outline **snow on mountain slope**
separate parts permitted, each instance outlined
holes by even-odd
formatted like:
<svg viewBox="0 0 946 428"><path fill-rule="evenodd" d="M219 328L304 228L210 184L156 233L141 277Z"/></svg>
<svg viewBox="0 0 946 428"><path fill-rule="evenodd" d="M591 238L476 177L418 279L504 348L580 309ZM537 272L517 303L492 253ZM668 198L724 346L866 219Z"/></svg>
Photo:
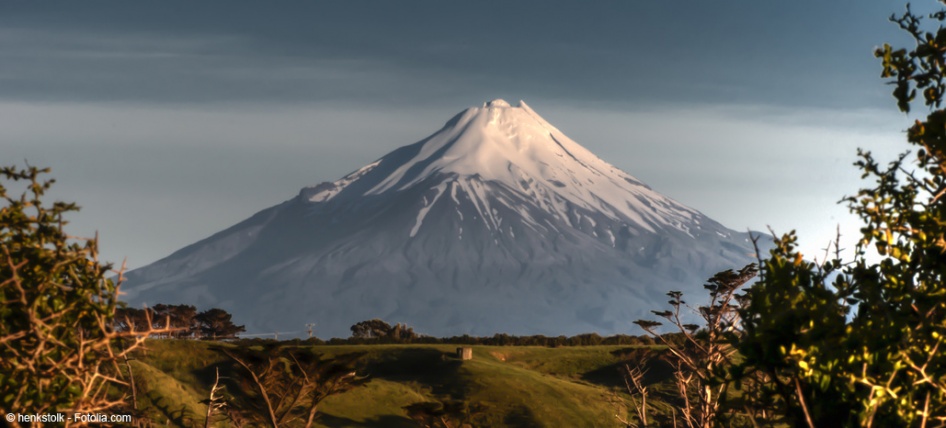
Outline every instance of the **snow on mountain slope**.
<svg viewBox="0 0 946 428"><path fill-rule="evenodd" d="M350 325L371 317L407 323L428 334L571 334L594 331L604 334L635 331L630 322L661 306L670 289L698 292L704 279L719 270L740 267L751 260L752 249L747 234L731 231L699 212L662 195L578 145L520 101L515 107L499 99L454 115L439 131L419 142L398 149L336 181L301 189L299 196L130 274L126 288L131 303L185 303L223 306L254 331L295 331L306 322L317 322L323 335L345 336Z"/></svg>
<svg viewBox="0 0 946 428"><path fill-rule="evenodd" d="M407 189L434 174L454 174L461 177L477 176L481 180L516 189L538 201L545 209L568 221L567 209L570 205L604 213L614 220L628 220L651 232L666 226L684 230L698 213L654 191L635 178L610 165L570 139L538 115L521 100L516 108L501 100L493 100L478 108L469 108L452 119L439 131L421 142L404 148L411 153L409 159L399 150L329 185L324 184L307 191L305 195L312 202L325 202L337 196L350 184L363 178L369 180L371 188L360 187L355 197L360 197ZM369 175L377 166L397 163L396 167L384 170L384 174L374 178ZM482 189L463 187L465 193L476 192ZM488 212L484 212L492 224L497 222ZM477 199L484 200L481 192Z"/></svg>

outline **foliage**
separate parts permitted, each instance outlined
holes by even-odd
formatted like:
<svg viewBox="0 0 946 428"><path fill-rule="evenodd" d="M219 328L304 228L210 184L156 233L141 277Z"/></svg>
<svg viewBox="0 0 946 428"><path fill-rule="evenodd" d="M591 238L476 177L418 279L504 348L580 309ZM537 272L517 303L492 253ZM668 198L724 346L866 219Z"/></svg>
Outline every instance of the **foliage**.
<svg viewBox="0 0 946 428"><path fill-rule="evenodd" d="M379 338L388 336L388 334L392 329L391 325L379 319L374 319L370 320L362 321L351 326L352 338Z"/></svg>
<svg viewBox="0 0 946 428"><path fill-rule="evenodd" d="M521 336L499 333L485 337L465 335L439 338L416 333L409 326L399 323L393 326L380 319L374 319L357 323L351 327L352 336L346 339L334 338L325 343L332 345L355 344L370 344L375 343L382 344L405 343L445 344L508 346L544 346L548 347L571 346L628 345L652 345L653 341L647 336L640 336L618 335L603 337L595 333L586 333L568 337L563 335L552 337L541 335Z"/></svg>
<svg viewBox="0 0 946 428"><path fill-rule="evenodd" d="M152 309L152 318L158 326L173 328L172 337L187 337L193 334L197 315L196 307L189 305L178 305L156 304ZM138 318L142 317L139 313ZM139 311L144 312L144 310Z"/></svg>
<svg viewBox="0 0 946 428"><path fill-rule="evenodd" d="M212 309L199 313L194 317L194 324L195 328L203 338L209 338L213 340L224 338L232 338L241 332L245 332L245 327L242 325L235 325L232 321L232 315L224 310L217 308Z"/></svg>
<svg viewBox="0 0 946 428"><path fill-rule="evenodd" d="M180 338L200 338L213 340L234 338L240 333L245 331L245 326L232 323L232 315L223 309L213 308L206 311L197 312L196 307L189 305L177 305L157 304L152 307L141 309L124 307L117 309L114 319L114 328L118 331L126 331L148 327L168 330L167 337Z"/></svg>
<svg viewBox="0 0 946 428"><path fill-rule="evenodd" d="M74 203L59 202L45 203L42 199L54 181L41 178L48 170L29 166L24 169L13 167L0 167L0 177L14 185L22 183L26 189L19 197L10 196L7 185L0 184L0 198L4 199L0 211L0 413L34 414L70 410L74 412L99 413L125 405L124 396L118 392L125 386L118 364L128 350L147 338L147 331L132 331L124 335L116 334L111 328L121 277L116 283L107 278L111 265L99 263L97 256L97 239L75 239L64 232L65 214L79 210ZM135 338L134 343L119 347L122 336Z"/></svg>
<svg viewBox="0 0 946 428"><path fill-rule="evenodd" d="M492 336L473 336L467 335L446 337L440 338L436 337L419 335L409 340L386 337L370 339L364 338L350 338L344 339L334 338L324 343L331 345L360 344L383 344L402 343L435 344L477 345L500 346L518 346L563 347L628 345L642 345L649 346L654 344L653 340L648 336L617 335L602 337L594 333L572 336L556 336L552 337L541 335L520 336L505 334L496 334Z"/></svg>
<svg viewBox="0 0 946 428"><path fill-rule="evenodd" d="M886 44L874 53L883 61L883 77L889 79L900 110L908 112L918 90L922 92L925 106L935 109L908 129L907 142L916 148L915 156L905 153L884 167L868 152L859 152L858 168L873 185L844 200L863 223L853 261L844 265L838 256L820 263L806 262L796 250L794 234L783 236L762 266L762 280L750 293L751 304L742 312L748 336L739 347L746 359L734 370L739 375L755 372L766 374L768 382L753 405L783 407L792 424L814 426L921 426L946 423L946 308L946 204L946 111L940 109L946 87L946 30L941 26L933 32L921 30L922 20L909 9L902 15L890 17L917 43L913 49L896 49ZM946 10L929 15L935 21L946 22ZM874 251L881 261L869 259Z"/></svg>
<svg viewBox="0 0 946 428"><path fill-rule="evenodd" d="M218 348L221 352L243 369L236 372L242 374L243 389L254 389L256 394L243 400L235 406L229 406L231 411L239 414L239 419L247 421L252 426L268 425L274 428L300 422L307 428L313 425L321 402L329 396L342 393L367 382L365 378L357 378L352 364L360 355L354 354L325 359L310 350L273 345L260 350L249 348Z"/></svg>
<svg viewBox="0 0 946 428"><path fill-rule="evenodd" d="M399 323L394 326L392 326L380 319L374 319L363 321L351 326L352 336L353 339L387 339L393 342L409 342L418 336L413 329Z"/></svg>
<svg viewBox="0 0 946 428"><path fill-rule="evenodd" d="M701 324L693 324L685 322L686 314L680 312L685 308L690 308L682 298L683 294L678 291L669 291L671 310L657 311L652 313L669 320L677 334L660 334L655 329L663 323L646 320L639 320L634 322L666 347L669 352L661 354L673 368L677 397L682 403L679 414L670 415L669 420L657 422L668 425L707 428L727 419L725 403L732 383L728 376L728 368L732 366L735 350L731 338L738 336L734 330L739 328L739 309L744 301L737 293L747 282L756 276L757 268L753 263L737 271L729 270L720 272L711 277L703 287L709 291L709 304L697 307L695 311L701 320ZM641 426L647 426L647 388L642 382L646 369L641 364L633 368L625 366L624 375L630 395L641 397L641 403L635 406Z"/></svg>
<svg viewBox="0 0 946 428"><path fill-rule="evenodd" d="M849 281L842 275L837 275L840 264L837 250L834 260L822 263L807 261L795 249L796 237L791 233L776 239L770 258L761 261L760 281L746 293L746 305L741 311L742 325L739 337L730 335L730 341L735 344L743 358L733 369L734 377L741 382L747 406L754 417L776 414L784 416L792 425L806 425L810 419L815 426L844 426L856 422L851 416L857 413L846 398L854 391L840 364L839 358L847 358L846 351L837 346L845 339L846 323L852 293ZM829 286L831 277L835 278L834 286ZM834 353L833 358L827 358L827 353Z"/></svg>

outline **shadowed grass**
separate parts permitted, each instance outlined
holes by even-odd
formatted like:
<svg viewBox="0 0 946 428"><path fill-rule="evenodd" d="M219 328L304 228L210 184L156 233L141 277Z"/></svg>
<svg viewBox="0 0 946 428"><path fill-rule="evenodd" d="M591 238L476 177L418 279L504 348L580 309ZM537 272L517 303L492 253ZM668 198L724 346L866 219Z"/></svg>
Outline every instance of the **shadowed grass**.
<svg viewBox="0 0 946 428"><path fill-rule="evenodd" d="M162 424L172 424L176 426L202 426L207 412L207 406L199 402L204 398L195 392L192 386L183 384L173 377L141 361L130 361L135 377L139 393L139 407L145 410L145 415L153 421Z"/></svg>
<svg viewBox="0 0 946 428"><path fill-rule="evenodd" d="M537 427L550 426L614 427L617 422L614 415L626 415L628 410L621 398L625 396L618 366L638 348L626 346L566 347L557 348L496 346L473 346L473 360L461 361L455 357L456 345L341 345L314 347L327 357L359 353L358 373L371 379L367 385L327 399L320 405L319 427L400 427L417 426L409 419L405 406L425 402L465 402L475 413L467 420L477 427L504 426ZM213 379L213 366L226 366L226 358L209 348L222 344L194 341L156 341L149 344L149 351L139 358L164 377L148 372L149 381L147 394L153 398L149 404L174 423L196 413L206 409L199 401L205 398Z"/></svg>

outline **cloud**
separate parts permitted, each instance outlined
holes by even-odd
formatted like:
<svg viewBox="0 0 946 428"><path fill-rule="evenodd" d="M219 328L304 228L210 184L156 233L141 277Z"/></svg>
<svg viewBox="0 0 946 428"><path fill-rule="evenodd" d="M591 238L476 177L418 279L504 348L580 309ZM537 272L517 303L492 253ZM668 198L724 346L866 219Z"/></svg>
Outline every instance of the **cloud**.
<svg viewBox="0 0 946 428"><path fill-rule="evenodd" d="M787 3L722 1L701 3L601 1L580 8L554 1L431 3L417 9L398 2L298 2L271 9L253 2L63 2L52 8L21 2L0 5L0 144L5 158L53 166L60 196L86 206L74 225L89 233L100 227L108 259L119 260L128 254L132 266L140 266L293 195L299 187L337 178L399 146L424 138L456 111L492 98L524 99L578 142L660 190L737 229L808 227L820 246L825 227L846 214L833 203L858 185L852 162L856 146L896 151L902 140L900 115L885 113L893 106L870 48L882 43L909 44L885 18L900 9L880 2L860 5L805 0Z"/></svg>
<svg viewBox="0 0 946 428"><path fill-rule="evenodd" d="M546 97L567 101L610 102L627 106L694 102L825 106L880 105L887 102L886 89L875 84L877 67L869 49L893 36L885 21L887 6L849 8L812 1L788 5L723 2L682 6L661 2L601 2L576 10L555 2L439 3L416 9L395 3L364 3L355 1L321 4L297 3L269 9L247 2L169 3L156 6L108 3L69 5L53 10L16 5L0 15L4 38L0 39L0 54L9 59L0 77L0 98L15 100L175 103L308 103L331 102L432 105L469 100L485 93L521 94L524 98Z"/></svg>
<svg viewBox="0 0 946 428"><path fill-rule="evenodd" d="M129 257L130 266L140 266L248 217L255 212L294 196L300 187L336 179L402 145L413 143L436 131L452 114L483 99L447 108L394 107L357 108L334 105L193 106L73 103L0 103L0 141L4 141L4 156L11 160L28 159L33 165L53 167L53 176L60 180L53 193L57 198L76 201L85 208L75 219L76 233L90 235L99 229L106 258L114 261ZM837 223L847 218L845 209L835 204L843 195L855 192L861 182L852 164L856 147L873 149L882 160L903 149L901 129L907 120L895 112L876 110L794 109L780 106L702 105L668 107L654 110L574 107L552 100L528 100L531 106L574 140L663 193L700 210L731 228L763 230L770 225L783 232L796 227L804 232L803 241L819 247L830 238Z"/></svg>
<svg viewBox="0 0 946 428"><path fill-rule="evenodd" d="M88 102L126 102L159 104L174 103L178 104L236 102L322 102L330 100L359 98L359 92L369 94L393 85L390 72L391 66L370 58L353 59L306 57L273 54L251 38L232 35L179 36L164 34L78 32L30 30L4 30L0 36L0 53L9 60L1 77L0 97L8 99ZM407 90L425 75L396 82ZM393 73L407 77L410 73Z"/></svg>

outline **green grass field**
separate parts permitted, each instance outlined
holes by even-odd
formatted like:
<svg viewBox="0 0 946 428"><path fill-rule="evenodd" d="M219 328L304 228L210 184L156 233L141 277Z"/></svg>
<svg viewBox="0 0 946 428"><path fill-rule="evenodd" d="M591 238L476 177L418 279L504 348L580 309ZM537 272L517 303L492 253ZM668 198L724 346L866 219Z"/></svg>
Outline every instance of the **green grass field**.
<svg viewBox="0 0 946 428"><path fill-rule="evenodd" d="M345 393L329 397L321 404L316 427L417 427L417 423L410 419L405 407L419 403L463 403L471 410L468 421L474 426L553 427L567 426L596 427L620 427L615 415L626 416L629 412L623 382L618 367L642 349L631 346L558 347L473 346L473 360L462 361L455 357L456 345L343 345L313 347L327 357L359 353L356 369L358 375L367 377L367 384ZM139 388L139 404L150 418L159 425L180 426L203 425L206 406L200 402L206 400L217 368L224 374L229 364L227 358L212 347L234 345L182 340L150 340L133 365ZM214 426L227 426L224 422Z"/></svg>

